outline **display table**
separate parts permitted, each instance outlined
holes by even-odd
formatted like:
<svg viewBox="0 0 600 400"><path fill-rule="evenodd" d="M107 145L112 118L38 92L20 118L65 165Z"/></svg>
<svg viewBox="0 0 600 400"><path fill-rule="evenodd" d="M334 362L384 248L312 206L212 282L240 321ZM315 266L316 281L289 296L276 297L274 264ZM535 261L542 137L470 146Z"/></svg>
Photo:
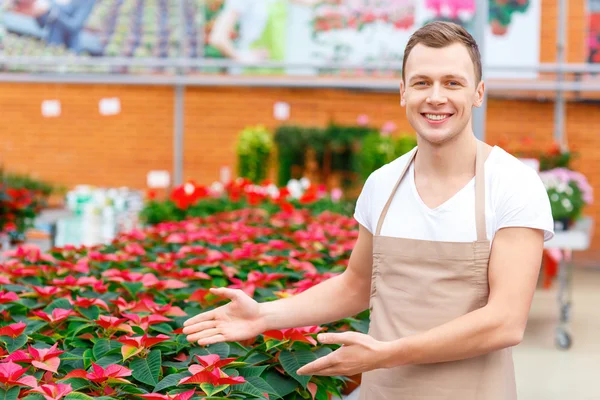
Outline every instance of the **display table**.
<svg viewBox="0 0 600 400"><path fill-rule="evenodd" d="M572 270L573 266L571 254L574 251L588 250L593 232L594 222L592 218L586 217L577 222L573 227L566 231L555 232L555 237L545 243L545 249L555 249L560 251L562 256L560 260L557 280L559 285L558 290L559 320L556 330L556 344L559 349L567 349L571 347L572 341L572 337L569 331L568 326L572 302Z"/></svg>

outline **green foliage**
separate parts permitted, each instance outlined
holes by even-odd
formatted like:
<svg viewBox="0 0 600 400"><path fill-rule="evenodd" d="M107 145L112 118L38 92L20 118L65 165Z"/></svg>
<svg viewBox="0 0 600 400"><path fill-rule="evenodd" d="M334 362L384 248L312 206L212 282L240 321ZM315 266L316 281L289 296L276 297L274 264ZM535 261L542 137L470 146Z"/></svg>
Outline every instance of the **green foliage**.
<svg viewBox="0 0 600 400"><path fill-rule="evenodd" d="M416 145L416 139L411 136L403 136L399 138L394 138L390 136L383 136L378 133L371 133L363 139L361 150L358 156L359 163L360 177L364 181L368 178L370 174L379 168L413 149Z"/></svg>
<svg viewBox="0 0 600 400"><path fill-rule="evenodd" d="M238 172L239 176L250 179L253 183L259 183L266 179L268 172L269 162L273 146L273 141L271 132L261 125L253 127L249 127L243 130L240 135L237 144Z"/></svg>

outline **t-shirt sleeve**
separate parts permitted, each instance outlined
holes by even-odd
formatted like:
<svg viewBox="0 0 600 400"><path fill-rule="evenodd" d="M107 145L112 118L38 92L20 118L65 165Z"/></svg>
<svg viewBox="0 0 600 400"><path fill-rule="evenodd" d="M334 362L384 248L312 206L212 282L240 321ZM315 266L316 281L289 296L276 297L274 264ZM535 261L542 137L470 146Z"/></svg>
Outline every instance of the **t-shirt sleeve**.
<svg viewBox="0 0 600 400"><path fill-rule="evenodd" d="M372 215L372 208L374 180L374 174L372 173L368 178L365 183L357 200L354 214L354 218L370 232L373 234L374 233L374 229L372 221L373 220Z"/></svg>
<svg viewBox="0 0 600 400"><path fill-rule="evenodd" d="M498 187L499 200L496 212L496 230L508 227L525 227L544 230L544 240L549 241L554 235L554 224L549 197L541 179L535 170L525 168L511 175L509 180L507 176Z"/></svg>

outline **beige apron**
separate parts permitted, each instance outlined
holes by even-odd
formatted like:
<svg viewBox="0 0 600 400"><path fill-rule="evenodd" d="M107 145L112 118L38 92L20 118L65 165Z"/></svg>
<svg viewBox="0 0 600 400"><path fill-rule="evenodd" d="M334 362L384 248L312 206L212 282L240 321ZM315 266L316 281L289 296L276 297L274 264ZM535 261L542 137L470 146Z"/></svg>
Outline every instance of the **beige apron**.
<svg viewBox="0 0 600 400"><path fill-rule="evenodd" d="M371 315L369 334L380 341L391 341L426 331L486 305L489 292L488 281L488 265L490 250L490 242L486 235L483 143L478 141L476 161L475 192L475 203L477 242L441 242L380 236L382 225L394 195L417 151L412 154L400 176L381 214L373 241L373 266L370 307ZM412 365L370 371L363 374L359 400L410 400L414 399L483 400L516 400L516 388L511 348L506 348L485 355L463 360L432 364Z"/></svg>

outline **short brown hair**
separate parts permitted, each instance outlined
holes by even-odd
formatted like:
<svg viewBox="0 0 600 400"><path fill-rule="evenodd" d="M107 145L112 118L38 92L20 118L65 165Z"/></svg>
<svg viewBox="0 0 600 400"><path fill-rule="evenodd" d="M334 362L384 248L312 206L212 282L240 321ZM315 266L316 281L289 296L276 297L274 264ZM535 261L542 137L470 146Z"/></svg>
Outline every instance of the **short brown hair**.
<svg viewBox="0 0 600 400"><path fill-rule="evenodd" d="M466 46L474 65L476 80L478 85L482 78L482 69L480 52L477 44L474 38L461 26L454 23L442 21L434 21L423 26L412 34L407 44L404 52L402 70L402 79L405 80L405 67L407 59L412 49L418 44L422 44L425 46L435 48L442 48L450 45L454 43L460 43Z"/></svg>

